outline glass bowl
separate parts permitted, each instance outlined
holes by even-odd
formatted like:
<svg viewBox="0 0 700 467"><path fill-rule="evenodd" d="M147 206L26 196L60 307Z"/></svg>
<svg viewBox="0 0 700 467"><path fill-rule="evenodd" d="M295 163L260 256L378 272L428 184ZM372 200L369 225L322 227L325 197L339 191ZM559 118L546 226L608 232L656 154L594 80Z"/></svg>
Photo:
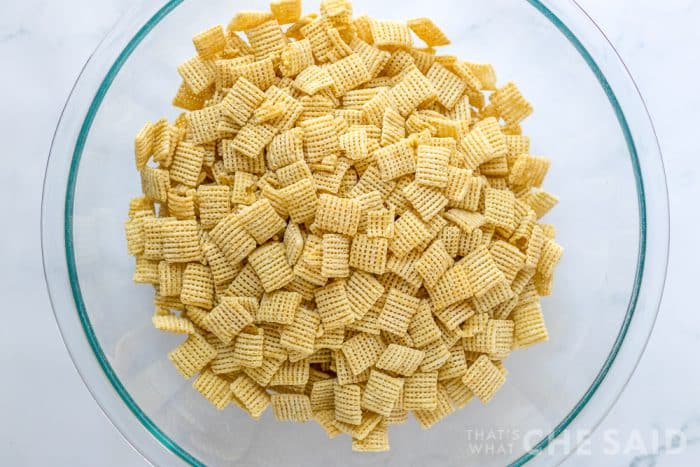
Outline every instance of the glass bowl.
<svg viewBox="0 0 700 467"><path fill-rule="evenodd" d="M194 53L189 37L215 23L226 23L236 10L267 9L267 1L145 1L130 11L103 40L85 66L72 91L56 129L45 177L42 212L42 245L46 280L56 318L67 348L83 380L102 409L131 445L155 464L339 465L492 465L534 463L559 464L602 419L623 390L641 356L656 317L664 283L669 238L667 194L661 156L650 119L632 78L601 31L574 1L461 0L354 2L354 13L396 19L431 16L454 42L444 50L467 59L494 63L500 83L515 80L536 109L523 128L532 139L531 153L550 156L553 164L544 186L562 200L546 219L555 224L565 254L558 269L553 294L542 301L551 341L513 354L505 363L510 373L506 385L487 406L475 401L424 433L414 421L390 429L391 452L371 455L351 452L348 441L329 441L318 426L275 422L269 412L257 423L236 408L216 411L178 375L165 356L183 337L158 332L151 326L152 288L131 283L134 259L127 255L123 229L129 198L141 192L133 162L133 137L145 121L179 113L170 103L180 79L174 68ZM317 10L319 2L305 2L305 11Z"/></svg>

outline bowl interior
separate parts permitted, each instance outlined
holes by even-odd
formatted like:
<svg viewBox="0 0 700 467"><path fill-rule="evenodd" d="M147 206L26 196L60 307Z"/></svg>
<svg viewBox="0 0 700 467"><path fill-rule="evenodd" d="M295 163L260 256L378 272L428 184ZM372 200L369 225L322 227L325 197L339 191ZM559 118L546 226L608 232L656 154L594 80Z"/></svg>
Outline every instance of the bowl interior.
<svg viewBox="0 0 700 467"><path fill-rule="evenodd" d="M104 96L86 140L78 171L74 196L73 241L77 274L86 311L98 342L114 372L137 405L165 435L197 459L208 464L238 463L267 465L284 461L292 465L346 462L353 464L397 463L420 466L429 461L453 465L469 463L485 465L514 461L526 451L519 443L506 453L476 453L470 449L475 430L516 430L533 433L529 442L540 440L565 418L590 386L610 352L627 309L634 283L639 250L638 197L631 158L614 112L606 94L582 57L552 23L527 2L435 0L431 2L354 2L354 13L396 19L429 16L446 31L453 43L443 51L473 61L493 62L501 84L515 80L536 111L522 126L532 140L531 153L550 157L553 164L543 187L561 197L559 205L545 219L557 227L557 239L565 248L552 296L542 300L551 341L513 354L505 363L509 373L507 384L486 407L476 401L424 433L414 421L390 428L391 453L350 457L349 439L328 441L319 426L278 423L269 412L257 423L233 406L221 412L214 409L178 375L165 356L183 338L158 332L151 325L153 290L131 282L134 260L127 255L123 229L129 198L140 194L139 179L133 165L133 137L144 122L166 116L172 120L179 112L169 104L180 82L175 66L194 54L190 36L216 23L225 24L236 10L267 9L267 2L211 0L205 4L186 0L166 16L146 35L124 64ZM305 11L317 10L318 2L305 2Z"/></svg>

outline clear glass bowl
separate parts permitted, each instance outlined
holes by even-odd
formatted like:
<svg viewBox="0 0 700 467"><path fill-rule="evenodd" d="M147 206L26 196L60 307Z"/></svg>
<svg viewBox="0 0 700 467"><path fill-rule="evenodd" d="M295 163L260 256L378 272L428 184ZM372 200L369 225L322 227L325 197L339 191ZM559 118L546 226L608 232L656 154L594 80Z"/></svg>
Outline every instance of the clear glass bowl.
<svg viewBox="0 0 700 467"><path fill-rule="evenodd" d="M577 439L598 424L623 390L642 353L655 320L665 277L669 234L667 196L662 162L654 131L640 95L620 58L593 21L572 1L461 0L354 2L355 12L385 18L432 17L454 41L445 52L495 64L500 84L514 79L537 109L523 127L533 142L532 153L550 156L554 162L544 186L562 199L547 219L558 227L558 239L565 249L552 296L542 300L551 338L548 343L514 353L505 363L511 374L504 388L487 407L475 402L423 433L413 421L391 429L391 452L371 455L352 453L348 441L329 441L318 426L277 423L269 413L256 423L234 407L217 412L176 373L165 356L182 338L154 331L151 324L151 288L132 284L133 258L127 256L123 228L129 198L141 191L132 156L133 136L145 121L179 113L169 103L178 85L177 64L194 54L189 37L213 24L226 22L238 10L267 8L267 1L169 1L147 0L124 17L95 50L76 83L56 129L45 177L42 213L42 239L45 273L56 319L73 361L96 401L125 438L152 463L276 465L389 465L491 465L533 463L558 464L574 449ZM470 446L489 444L473 437L501 429L513 438L509 452L475 452ZM316 10L319 3L306 2L305 11ZM565 430L562 443L550 443Z"/></svg>

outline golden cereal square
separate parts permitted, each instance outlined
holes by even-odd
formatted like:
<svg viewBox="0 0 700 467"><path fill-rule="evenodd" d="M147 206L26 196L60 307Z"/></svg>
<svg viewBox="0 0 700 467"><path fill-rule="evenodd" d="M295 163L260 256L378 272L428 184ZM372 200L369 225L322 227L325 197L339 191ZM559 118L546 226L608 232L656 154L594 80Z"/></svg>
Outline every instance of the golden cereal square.
<svg viewBox="0 0 700 467"><path fill-rule="evenodd" d="M240 223L247 232L255 239L258 244L262 244L285 229L285 221L277 213L272 206L269 200L264 198L257 201L251 205L242 209L238 215Z"/></svg>
<svg viewBox="0 0 700 467"><path fill-rule="evenodd" d="M280 196L286 203L291 220L296 223L305 223L309 224L314 221L319 201L314 183L308 179L302 179L280 190Z"/></svg>
<svg viewBox="0 0 700 467"><path fill-rule="evenodd" d="M465 385L484 403L488 403L497 391L498 391L505 381L505 377L497 366L492 363L486 355L481 355L474 363L470 365L462 379Z"/></svg>
<svg viewBox="0 0 700 467"><path fill-rule="evenodd" d="M279 24L286 24L293 23L299 20L302 8L300 0L273 0L270 5L271 12Z"/></svg>
<svg viewBox="0 0 700 467"><path fill-rule="evenodd" d="M196 195L199 212L200 223L204 229L212 229L221 220L228 215L231 209L231 191L228 186L211 184L212 185L201 185L197 187Z"/></svg>
<svg viewBox="0 0 700 467"><path fill-rule="evenodd" d="M304 385L308 382L310 373L309 370L309 362L304 359L295 362L287 361L283 363L270 381L270 386L293 386Z"/></svg>
<svg viewBox="0 0 700 467"><path fill-rule="evenodd" d="M361 212L359 204L356 200L348 198L342 198L329 194L323 194L319 196L318 209L316 213L315 223L319 229L351 236L356 233L360 218Z"/></svg>
<svg viewBox="0 0 700 467"><path fill-rule="evenodd" d="M262 328L256 328L253 332L243 331L238 334L235 340L233 355L233 364L241 367L252 368L257 368L262 366L263 360L263 354L264 332Z"/></svg>
<svg viewBox="0 0 700 467"><path fill-rule="evenodd" d="M448 165L450 157L450 150L444 147L424 145L419 145L417 149L416 183L423 186L442 188L446 188L448 181Z"/></svg>
<svg viewBox="0 0 700 467"><path fill-rule="evenodd" d="M353 238L350 251L349 264L352 267L367 272L377 274L382 274L385 272L388 248L389 244L387 238L371 238L365 234L359 234Z"/></svg>
<svg viewBox="0 0 700 467"><path fill-rule="evenodd" d="M391 288L387 293L386 301L378 318L378 324L381 329L394 334L401 335L407 331L409 324L411 320L418 310L420 302L418 298L401 291L395 288Z"/></svg>
<svg viewBox="0 0 700 467"><path fill-rule="evenodd" d="M518 303L511 313L510 317L514 324L514 341L517 346L523 348L548 340L548 334L541 308L538 301L526 303Z"/></svg>
<svg viewBox="0 0 700 467"><path fill-rule="evenodd" d="M434 287L445 272L453 266L454 262L452 257L447 250L444 243L441 239L437 239L423 252L420 258L415 265L415 270L427 287Z"/></svg>
<svg viewBox="0 0 700 467"><path fill-rule="evenodd" d="M404 384L404 379L390 376L375 369L372 369L364 391L362 395L362 408L384 416L389 416L398 400Z"/></svg>
<svg viewBox="0 0 700 467"><path fill-rule="evenodd" d="M280 290L271 293L267 293L263 295L257 317L258 321L281 324L291 324L301 303L302 297L299 293Z"/></svg>
<svg viewBox="0 0 700 467"><path fill-rule="evenodd" d="M466 89L466 85L460 77L439 63L433 63L426 74L426 78L431 81L436 92L437 100L441 104L448 110L454 108L458 101Z"/></svg>
<svg viewBox="0 0 700 467"><path fill-rule="evenodd" d="M260 386L253 380L245 374L240 374L230 385L231 391L235 397L234 401L238 402L242 408L248 412L254 419L258 419L270 404L270 396L264 388Z"/></svg>
<svg viewBox="0 0 700 467"><path fill-rule="evenodd" d="M311 419L313 415L312 413L310 401L308 396L303 394L289 394L282 393L271 395L271 403L275 417L279 421L284 421L305 422Z"/></svg>
<svg viewBox="0 0 700 467"><path fill-rule="evenodd" d="M330 378L317 381L312 384L311 391L309 396L312 410L315 413L326 410L334 410L335 406L335 386L338 381L334 378Z"/></svg>
<svg viewBox="0 0 700 467"><path fill-rule="evenodd" d="M438 384L436 408L431 410L415 410L413 413L420 426L424 429L429 428L447 416L454 412L454 408L450 401L446 390L443 385Z"/></svg>
<svg viewBox="0 0 700 467"><path fill-rule="evenodd" d="M218 409L221 410L229 404L232 396L229 381L215 374L210 370L203 370L193 383L193 387Z"/></svg>
<svg viewBox="0 0 700 467"><path fill-rule="evenodd" d="M467 277L472 287L475 296L479 297L483 295L495 284L505 280L505 276L498 267L492 256L487 249L480 247L467 256L462 260L467 272Z"/></svg>
<svg viewBox="0 0 700 467"><path fill-rule="evenodd" d="M439 214L448 204L448 200L444 195L441 189L433 187L425 186L421 185L416 182L411 182L402 189L405 197L411 204L415 210L420 216L424 222L429 222Z"/></svg>
<svg viewBox="0 0 700 467"><path fill-rule="evenodd" d="M441 338L441 333L434 320L431 307L429 301L424 300L419 304L419 309L412 318L407 331L413 342L416 347L422 348L429 344L438 340Z"/></svg>
<svg viewBox="0 0 700 467"><path fill-rule="evenodd" d="M219 221L210 232L211 239L219 248L229 262L234 265L239 263L249 255L255 248L256 244L255 240L242 226L237 213L231 213Z"/></svg>
<svg viewBox="0 0 700 467"><path fill-rule="evenodd" d="M266 292L271 292L283 287L292 281L294 274L292 269L286 259L286 250L283 243L279 242L269 242L259 247L248 256L249 263L259 278Z"/></svg>
<svg viewBox="0 0 700 467"><path fill-rule="evenodd" d="M348 298L344 280L336 280L315 291L315 301L325 330L331 330L336 328L343 327L353 322L355 318Z"/></svg>
<svg viewBox="0 0 700 467"><path fill-rule="evenodd" d="M382 20L370 19L370 29L373 42L377 47L391 47L408 48L412 47L412 40L408 26L405 22L394 20Z"/></svg>
<svg viewBox="0 0 700 467"><path fill-rule="evenodd" d="M407 211L394 223L395 234L389 246L390 251L398 257L402 257L409 253L411 250L430 238L431 235L426 225L416 214L411 211Z"/></svg>
<svg viewBox="0 0 700 467"><path fill-rule="evenodd" d="M355 384L346 385L342 385L334 383L334 398L335 420L353 425L359 425L362 420L362 412L361 403L362 391L360 386Z"/></svg>
<svg viewBox="0 0 700 467"><path fill-rule="evenodd" d="M324 277L331 278L339 278L348 277L350 273L349 262L350 247L351 243L351 238L340 234L329 233L323 235L322 245L323 253L321 273Z"/></svg>
<svg viewBox="0 0 700 467"><path fill-rule="evenodd" d="M219 24L195 35L192 40L199 57L206 60L211 59L223 51L226 45L226 38L223 29Z"/></svg>
<svg viewBox="0 0 700 467"><path fill-rule="evenodd" d="M207 329L217 336L218 339L224 343L230 343L239 332L248 325L253 323L254 318L251 314L241 303L236 297L222 297L220 302L204 319L203 323Z"/></svg>
<svg viewBox="0 0 700 467"><path fill-rule="evenodd" d="M353 375L358 375L374 365L377 361L384 350L385 346L382 340L379 336L365 333L359 333L343 343L341 350L346 360L348 366Z"/></svg>
<svg viewBox="0 0 700 467"><path fill-rule="evenodd" d="M392 343L384 350L376 364L376 368L395 373L404 376L410 376L417 370L425 355L423 351Z"/></svg>
<svg viewBox="0 0 700 467"><path fill-rule="evenodd" d="M187 379L191 378L199 371L207 365L216 355L216 350L212 345L208 343L204 337L198 334L190 334L184 342L168 354L168 357L175 366L178 371Z"/></svg>
<svg viewBox="0 0 700 467"><path fill-rule="evenodd" d="M424 17L420 17L418 18L407 20L408 27L422 40L430 47L438 46L442 46L450 44L450 41L445 34L430 18Z"/></svg>
<svg viewBox="0 0 700 467"><path fill-rule="evenodd" d="M281 331L280 343L285 349L294 350L311 354L313 352L317 329L320 323L320 318L319 313L315 310L311 310L303 306L301 306L296 314L292 323L284 327Z"/></svg>
<svg viewBox="0 0 700 467"><path fill-rule="evenodd" d="M417 372L410 376L406 377L403 389L403 405L406 410L434 410L437 406L438 372L434 371L432 372Z"/></svg>
<svg viewBox="0 0 700 467"><path fill-rule="evenodd" d="M207 309L211 309L214 298L214 283L210 267L194 262L188 263L184 270L180 295L180 299L183 304L195 306Z"/></svg>

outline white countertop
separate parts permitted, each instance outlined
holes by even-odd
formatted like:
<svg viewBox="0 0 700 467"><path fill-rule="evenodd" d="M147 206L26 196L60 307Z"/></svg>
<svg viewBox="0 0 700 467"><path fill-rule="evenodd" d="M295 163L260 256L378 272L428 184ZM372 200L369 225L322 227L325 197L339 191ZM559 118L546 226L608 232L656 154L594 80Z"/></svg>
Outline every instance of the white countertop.
<svg viewBox="0 0 700 467"><path fill-rule="evenodd" d="M148 465L123 439L97 407L77 374L62 343L49 303L42 275L39 224L42 177L53 131L68 93L88 55L132 0L63 0L57 3L46 0L0 0L0 53L1 61L0 90L5 111L0 115L3 154L1 176L4 226L0 248L1 268L0 295L3 299L3 323L0 327L0 358L5 376L0 387L0 465ZM700 41L700 2L685 0L661 2L654 0L579 0L607 34L631 70L650 108L665 158L672 210L670 263L665 295L657 323L645 354L627 389L593 438L589 451L570 457L565 466L607 465L658 466L692 465L700 458L700 377L695 359L700 351L700 314L696 311L698 212L700 193L696 136L700 119L700 95L697 91L700 57L696 49ZM682 446L675 448L663 439L664 432L681 433ZM609 442L614 436L621 444L615 455L605 453ZM658 444L654 438L659 433L663 436Z"/></svg>

